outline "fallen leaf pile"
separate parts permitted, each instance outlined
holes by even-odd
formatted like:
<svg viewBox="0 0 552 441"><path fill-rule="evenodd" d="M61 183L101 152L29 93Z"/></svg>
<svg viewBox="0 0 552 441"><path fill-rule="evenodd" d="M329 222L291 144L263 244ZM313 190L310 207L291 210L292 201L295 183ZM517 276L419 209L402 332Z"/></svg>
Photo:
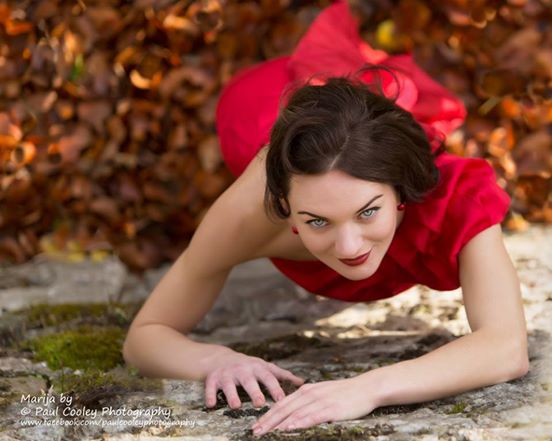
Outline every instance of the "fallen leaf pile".
<svg viewBox="0 0 552 441"><path fill-rule="evenodd" d="M495 169L499 183L512 197L511 212L505 224L511 230L524 229L527 221L552 223L552 0L446 0L442 1L414 0L350 0L363 19L365 40L392 52L413 51L416 61L432 76L462 99L468 109L468 117L464 126L448 138L447 150L462 156L487 158Z"/></svg>
<svg viewBox="0 0 552 441"><path fill-rule="evenodd" d="M221 159L214 123L214 112L220 90L237 70L267 58L290 53L316 15L330 0L207 0L185 1L164 0L108 1L38 0L0 3L0 262L22 262L39 253L64 254L74 259L115 253L132 269L140 271L175 259L186 245L208 207L233 180ZM448 150L459 155L486 157L494 166L500 183L513 198L512 212L506 225L513 229L523 228L526 221L552 222L551 176L552 162L552 8L551 0L440 0L353 0L349 1L362 21L362 36L374 47L392 52L411 50L422 67L465 101L470 115L465 126L448 139Z"/></svg>

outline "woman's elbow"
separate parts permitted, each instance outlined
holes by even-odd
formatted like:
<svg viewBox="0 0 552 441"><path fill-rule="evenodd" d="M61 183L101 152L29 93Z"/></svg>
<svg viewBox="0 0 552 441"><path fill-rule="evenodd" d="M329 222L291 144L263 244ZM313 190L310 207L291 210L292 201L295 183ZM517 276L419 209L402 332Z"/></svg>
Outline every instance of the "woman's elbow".
<svg viewBox="0 0 552 441"><path fill-rule="evenodd" d="M527 344L522 344L515 347L511 356L510 360L512 360L510 364L511 368L509 377L507 381L515 380L524 376L529 372L530 366L527 348Z"/></svg>
<svg viewBox="0 0 552 441"><path fill-rule="evenodd" d="M529 360L528 356L527 351L522 351L520 355L519 356L519 360L514 371L512 380L520 378L524 376L529 372L530 366Z"/></svg>
<svg viewBox="0 0 552 441"><path fill-rule="evenodd" d="M139 368L136 362L135 357L135 351L133 351L132 342L132 331L129 331L127 334L122 347L122 353L123 359L128 367Z"/></svg>

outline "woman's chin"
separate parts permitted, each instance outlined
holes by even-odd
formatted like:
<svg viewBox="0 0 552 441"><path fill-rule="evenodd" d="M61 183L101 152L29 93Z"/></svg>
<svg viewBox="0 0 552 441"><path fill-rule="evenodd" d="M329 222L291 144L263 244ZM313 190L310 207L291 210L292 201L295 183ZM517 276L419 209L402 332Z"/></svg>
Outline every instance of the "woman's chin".
<svg viewBox="0 0 552 441"><path fill-rule="evenodd" d="M336 264L332 265L332 269L338 273L345 278L352 281L357 281L366 279L372 276L376 272L377 268L374 270L372 265L371 265L366 262L360 265L356 266L350 266L340 262Z"/></svg>
<svg viewBox="0 0 552 441"><path fill-rule="evenodd" d="M358 271L354 272L350 271L338 271L343 277L349 280L353 281L357 281L366 279L372 276L374 272L362 271Z"/></svg>

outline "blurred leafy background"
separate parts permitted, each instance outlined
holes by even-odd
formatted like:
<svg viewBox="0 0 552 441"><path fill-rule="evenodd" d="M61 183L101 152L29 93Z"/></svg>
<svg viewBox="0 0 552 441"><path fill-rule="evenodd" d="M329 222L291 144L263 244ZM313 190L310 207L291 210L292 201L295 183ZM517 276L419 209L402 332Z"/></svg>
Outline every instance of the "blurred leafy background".
<svg viewBox="0 0 552 441"><path fill-rule="evenodd" d="M221 160L214 123L214 112L220 90L237 70L268 58L290 53L305 30L329 0L200 0L190 1L146 0L32 0L0 3L0 263L21 263L40 253L64 256L72 260L99 259L114 252L132 269L140 272L176 258L183 250L208 207L233 179ZM486 158L495 168L499 184L512 196L512 206L504 226L513 231L525 228L528 222L552 223L552 0L350 0L351 7L361 19L363 38L373 46L394 53L412 51L420 66L464 100L470 114L465 125L450 136L446 148L457 155Z"/></svg>

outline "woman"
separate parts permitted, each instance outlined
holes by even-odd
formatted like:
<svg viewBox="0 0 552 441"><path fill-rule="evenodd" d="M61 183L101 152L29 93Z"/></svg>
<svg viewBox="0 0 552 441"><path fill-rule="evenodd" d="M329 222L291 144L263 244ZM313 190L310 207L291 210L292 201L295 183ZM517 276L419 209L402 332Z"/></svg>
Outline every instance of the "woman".
<svg viewBox="0 0 552 441"><path fill-rule="evenodd" d="M205 380L206 405L215 406L217 390L222 389L232 409L241 406L236 387L241 384L257 407L266 402L259 386L262 382L277 403L252 426L256 435L272 430L305 428L320 423L361 417L380 406L426 401L524 376L528 369L525 321L517 276L503 244L500 225L510 203L507 194L497 186L492 168L482 159L460 158L441 151L442 137L461 124L466 113L460 102L416 66L409 55L390 56L367 46L357 35L357 23L344 2L336 2L321 13L291 56L275 59L250 68L233 79L223 92L217 111L217 127L225 161L237 178L207 212L188 247L154 290L131 325L123 350L126 361L151 376ZM232 267L242 262L268 256L280 271L311 292L347 301L369 301L393 296L418 283L440 290L451 290L461 286L471 333L418 358L375 369L353 378L304 385L286 397L278 381L283 379L301 385L304 380L274 364L217 345L193 342L186 336L211 308ZM368 63L380 64L382 93L395 101L373 92L368 84L374 81L374 69L360 69ZM290 86L309 79L308 83L289 94Z"/></svg>

